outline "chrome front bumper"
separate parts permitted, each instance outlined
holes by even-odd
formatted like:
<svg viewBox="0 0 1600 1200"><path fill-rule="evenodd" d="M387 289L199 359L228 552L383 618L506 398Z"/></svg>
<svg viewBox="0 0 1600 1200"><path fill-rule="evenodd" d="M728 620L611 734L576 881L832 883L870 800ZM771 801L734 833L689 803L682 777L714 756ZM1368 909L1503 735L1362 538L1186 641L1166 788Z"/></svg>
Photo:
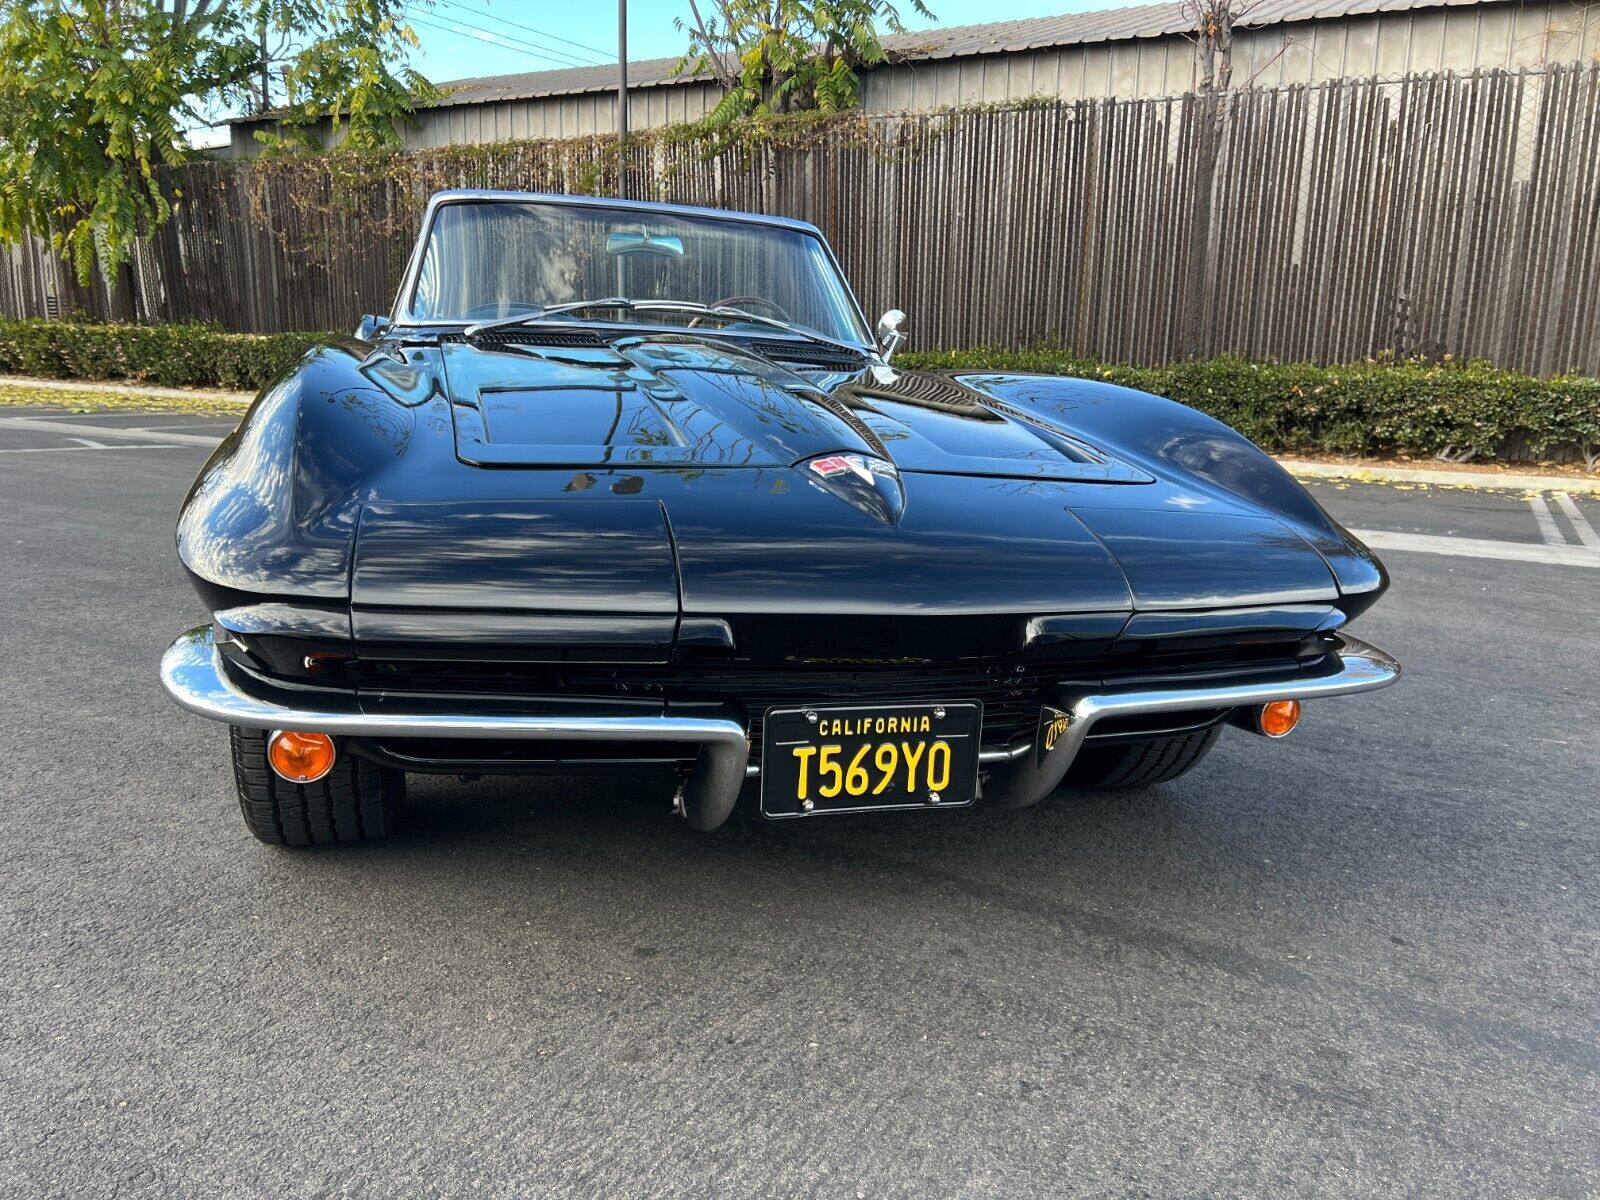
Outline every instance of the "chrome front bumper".
<svg viewBox="0 0 1600 1200"><path fill-rule="evenodd" d="M210 719L247 728L314 731L337 735L383 738L454 738L656 742L696 746L696 765L685 791L684 809L692 825L713 829L730 814L749 768L750 745L744 724L732 719L668 716L557 716L376 713L291 707L248 694L228 676L207 625L182 634L167 650L161 662L161 682L168 695L183 708ZM1055 702L1071 719L1049 752L1035 756L1032 743L1013 744L1007 751L983 755L991 778L985 789L1013 807L1034 803L1058 786L1092 726L1101 718L1259 705L1276 700L1311 700L1375 690L1396 682L1401 664L1380 649L1340 634L1340 669L1324 675L1263 682L1117 690L1096 694L1060 693Z"/></svg>

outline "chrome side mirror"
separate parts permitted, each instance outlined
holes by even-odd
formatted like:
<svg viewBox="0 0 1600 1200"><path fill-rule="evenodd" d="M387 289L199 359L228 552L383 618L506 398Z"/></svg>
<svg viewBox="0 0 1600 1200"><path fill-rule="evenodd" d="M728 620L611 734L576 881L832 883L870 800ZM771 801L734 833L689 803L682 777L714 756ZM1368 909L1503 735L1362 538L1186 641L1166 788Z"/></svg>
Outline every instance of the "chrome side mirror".
<svg viewBox="0 0 1600 1200"><path fill-rule="evenodd" d="M367 314L362 317L354 333L354 337L363 341L372 341L389 328L391 323L390 318L371 314Z"/></svg>
<svg viewBox="0 0 1600 1200"><path fill-rule="evenodd" d="M900 325L906 320L906 313L897 309L891 309L884 313L877 325L876 334L881 350L883 360L887 363L907 339L907 335L900 331Z"/></svg>

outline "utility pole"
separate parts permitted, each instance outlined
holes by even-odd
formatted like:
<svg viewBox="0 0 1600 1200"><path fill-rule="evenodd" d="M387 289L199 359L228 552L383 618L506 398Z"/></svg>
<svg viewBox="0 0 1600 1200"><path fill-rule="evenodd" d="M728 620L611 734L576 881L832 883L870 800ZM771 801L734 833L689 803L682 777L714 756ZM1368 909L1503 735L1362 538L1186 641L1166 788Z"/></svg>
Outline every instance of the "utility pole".
<svg viewBox="0 0 1600 1200"><path fill-rule="evenodd" d="M264 115L271 110L267 18L264 9L258 25L258 39L260 59L259 63L260 81L260 112Z"/></svg>
<svg viewBox="0 0 1600 1200"><path fill-rule="evenodd" d="M619 69L616 108L616 115L618 162L618 194L625 197L628 193L627 142L629 130L628 95L627 17L627 0L618 0L618 63ZM618 265L620 272L621 260L619 256Z"/></svg>

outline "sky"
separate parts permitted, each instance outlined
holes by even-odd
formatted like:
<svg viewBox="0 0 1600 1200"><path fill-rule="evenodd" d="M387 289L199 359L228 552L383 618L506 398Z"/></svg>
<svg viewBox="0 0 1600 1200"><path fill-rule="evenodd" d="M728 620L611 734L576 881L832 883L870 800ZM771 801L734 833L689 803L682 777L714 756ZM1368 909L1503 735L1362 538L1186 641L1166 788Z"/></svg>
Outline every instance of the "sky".
<svg viewBox="0 0 1600 1200"><path fill-rule="evenodd" d="M407 17L422 43L411 61L429 80L438 83L474 77L614 63L617 49L617 0L412 0ZM906 0L896 4L908 29L919 30L1129 6L1130 0L926 0L934 19L918 16ZM687 46L687 36L674 22L689 19L688 0L628 0L628 55L631 60L680 56ZM201 128L190 131L191 145L216 147L228 143L226 128Z"/></svg>
<svg viewBox="0 0 1600 1200"><path fill-rule="evenodd" d="M435 0L431 8L419 3L410 8L410 21L423 44L413 63L434 82L487 75L554 69L564 66L615 62L617 43L617 7L613 0ZM908 28L921 29L989 22L1125 6L1128 0L927 0L936 20L918 17L905 2L898 6ZM686 35L675 27L675 19L688 20L688 0L628 0L628 47L630 60L680 55L686 45Z"/></svg>

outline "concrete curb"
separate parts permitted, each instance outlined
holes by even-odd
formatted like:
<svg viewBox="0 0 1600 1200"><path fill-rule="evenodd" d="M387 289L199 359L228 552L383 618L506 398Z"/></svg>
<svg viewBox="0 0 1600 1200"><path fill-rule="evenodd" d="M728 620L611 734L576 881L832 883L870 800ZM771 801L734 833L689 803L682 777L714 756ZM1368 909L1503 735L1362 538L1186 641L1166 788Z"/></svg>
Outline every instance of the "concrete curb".
<svg viewBox="0 0 1600 1200"><path fill-rule="evenodd" d="M206 400L219 400L229 402L248 403L256 397L251 393L219 389L186 389L154 387L110 381L102 382L60 380L0 375L0 388L5 386L72 393L76 392L107 393L131 397L151 397Z"/></svg>
<svg viewBox="0 0 1600 1200"><path fill-rule="evenodd" d="M1443 487L1526 491L1561 491L1580 494L1600 494L1600 478L1553 475L1521 474L1383 467L1367 465L1308 462L1303 460L1276 459L1292 475L1303 478L1340 479L1355 481L1425 483Z"/></svg>

